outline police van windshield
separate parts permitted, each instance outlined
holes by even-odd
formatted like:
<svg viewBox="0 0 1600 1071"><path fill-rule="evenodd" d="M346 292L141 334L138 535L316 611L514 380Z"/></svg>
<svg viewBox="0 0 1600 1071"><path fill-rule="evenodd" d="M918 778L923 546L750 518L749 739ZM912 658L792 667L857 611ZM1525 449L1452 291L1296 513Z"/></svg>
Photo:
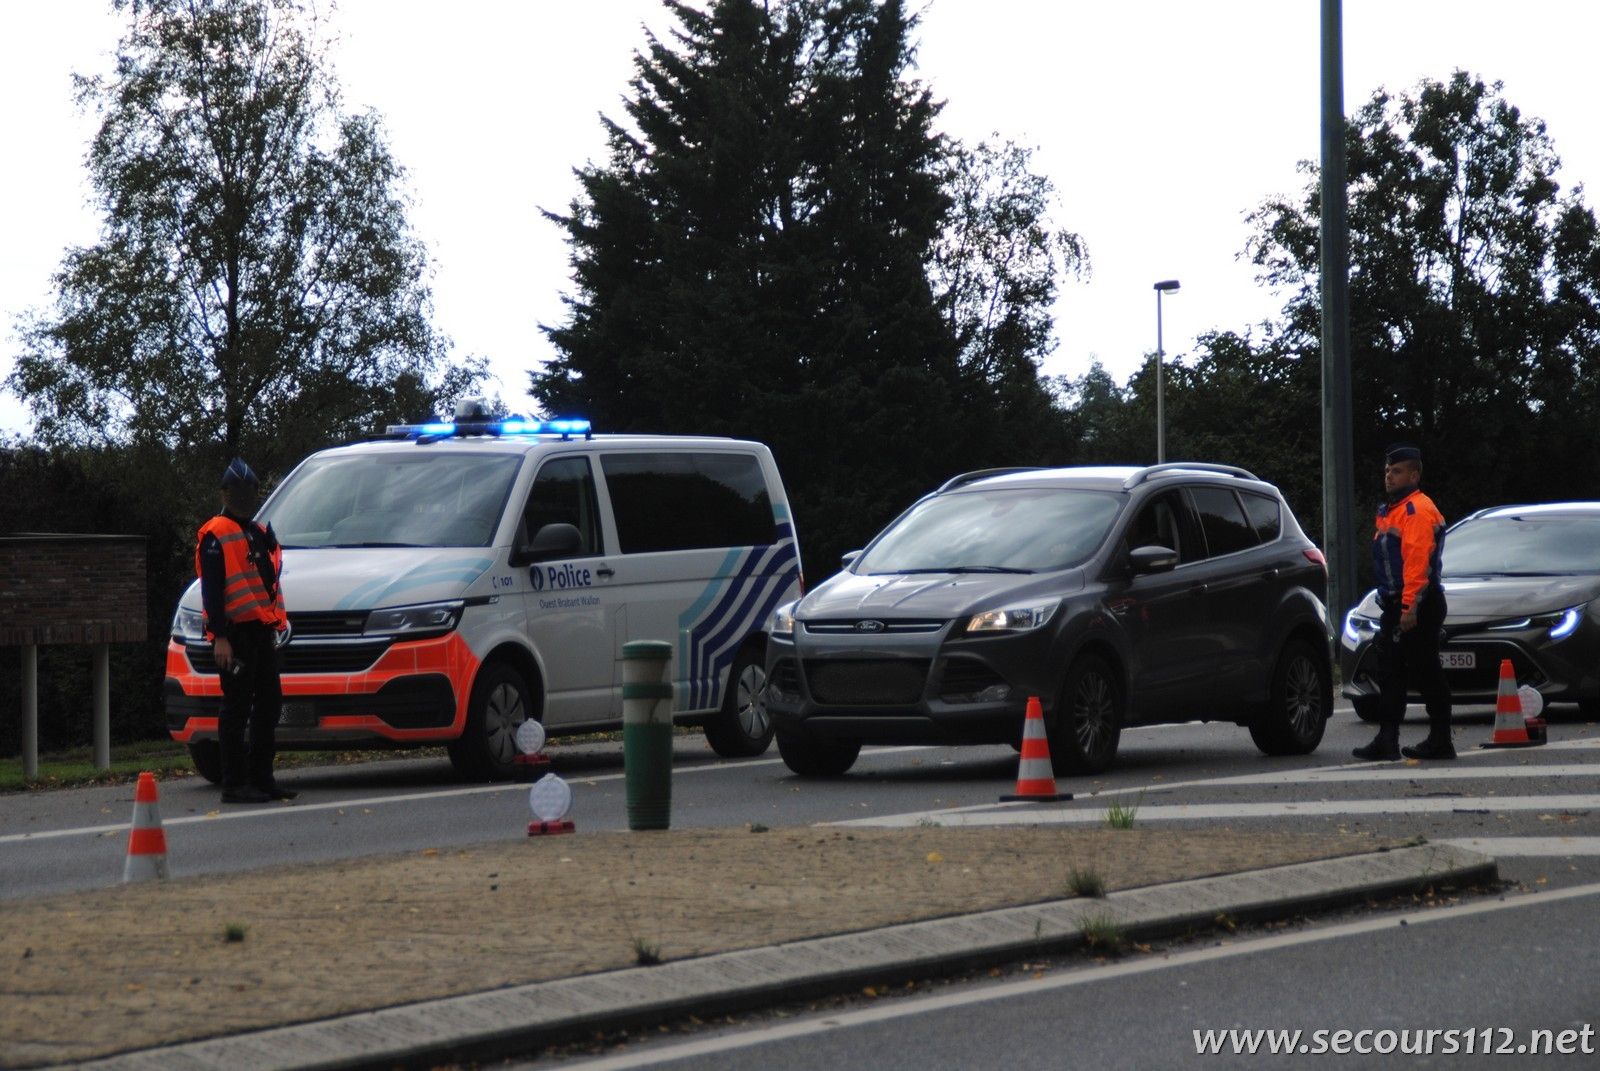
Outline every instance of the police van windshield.
<svg viewBox="0 0 1600 1071"><path fill-rule="evenodd" d="M257 519L271 523L280 542L287 548L407 546L428 547L487 546L491 542L522 459L520 455L420 452L337 454L309 459L268 504Z"/></svg>
<svg viewBox="0 0 1600 1071"><path fill-rule="evenodd" d="M1070 568L1085 562L1103 542L1121 506L1119 497L1109 493L1064 489L1009 489L966 492L937 496L918 505L889 530L857 562L853 571L860 574L935 572L1042 572Z"/></svg>

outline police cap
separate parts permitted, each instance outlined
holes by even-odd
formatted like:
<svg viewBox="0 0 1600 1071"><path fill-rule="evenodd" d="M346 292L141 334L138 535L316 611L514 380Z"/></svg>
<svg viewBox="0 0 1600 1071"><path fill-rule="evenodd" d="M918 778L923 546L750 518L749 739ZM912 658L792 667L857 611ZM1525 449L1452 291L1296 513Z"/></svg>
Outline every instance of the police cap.
<svg viewBox="0 0 1600 1071"><path fill-rule="evenodd" d="M1422 459L1420 448L1410 443L1397 443L1389 446L1385 452L1385 464L1393 464L1408 461L1420 464Z"/></svg>
<svg viewBox="0 0 1600 1071"><path fill-rule="evenodd" d="M241 458L235 458L230 464L224 473L221 480L221 488L226 489L241 486L259 487L260 481L258 477L248 464Z"/></svg>

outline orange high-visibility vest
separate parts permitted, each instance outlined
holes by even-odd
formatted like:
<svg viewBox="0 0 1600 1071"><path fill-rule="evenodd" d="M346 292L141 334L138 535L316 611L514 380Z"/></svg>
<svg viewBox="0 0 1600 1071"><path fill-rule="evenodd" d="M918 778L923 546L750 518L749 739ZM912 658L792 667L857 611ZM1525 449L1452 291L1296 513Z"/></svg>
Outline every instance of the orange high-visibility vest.
<svg viewBox="0 0 1600 1071"><path fill-rule="evenodd" d="M218 515L206 523L198 532L195 556L196 575L201 575L200 547L208 534L216 537L222 549L224 562L224 604L228 622L233 624L258 621L280 630L288 624L279 582L274 593L268 593L257 563L251 559L249 538L240 523L225 515ZM275 575L281 578L282 550L274 543L271 555ZM212 638L208 627L207 638Z"/></svg>

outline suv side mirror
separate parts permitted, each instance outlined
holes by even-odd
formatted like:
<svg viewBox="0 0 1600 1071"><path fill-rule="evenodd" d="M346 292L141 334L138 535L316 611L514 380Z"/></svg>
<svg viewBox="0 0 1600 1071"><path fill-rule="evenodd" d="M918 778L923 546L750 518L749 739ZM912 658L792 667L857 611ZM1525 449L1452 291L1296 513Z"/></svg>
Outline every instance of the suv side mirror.
<svg viewBox="0 0 1600 1071"><path fill-rule="evenodd" d="M515 548L510 558L510 565L519 566L541 561L576 556L582 549L582 537L575 525L558 522L544 525L528 544Z"/></svg>
<svg viewBox="0 0 1600 1071"><path fill-rule="evenodd" d="M1134 574L1150 574L1171 571L1179 564L1179 555L1177 551L1163 546L1153 545L1135 548L1129 554L1129 562Z"/></svg>
<svg viewBox="0 0 1600 1071"><path fill-rule="evenodd" d="M862 550L858 549L845 552L840 557L841 569L848 570L853 564L862 554Z"/></svg>

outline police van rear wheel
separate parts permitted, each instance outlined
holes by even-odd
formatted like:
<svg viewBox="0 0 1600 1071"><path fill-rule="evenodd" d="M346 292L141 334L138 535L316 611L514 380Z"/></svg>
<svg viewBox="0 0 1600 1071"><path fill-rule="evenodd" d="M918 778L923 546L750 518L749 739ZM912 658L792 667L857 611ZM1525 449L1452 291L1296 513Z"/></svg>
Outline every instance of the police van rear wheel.
<svg viewBox="0 0 1600 1071"><path fill-rule="evenodd" d="M516 730L532 714L531 693L521 674L509 665L499 662L485 666L474 684L463 735L448 745L449 758L459 775L472 780L496 780L509 778L513 771L513 759L517 751L514 739Z"/></svg>
<svg viewBox="0 0 1600 1071"><path fill-rule="evenodd" d="M202 740L189 743L187 748L196 772L211 784L220 784L222 776L220 742L213 740Z"/></svg>
<svg viewBox="0 0 1600 1071"><path fill-rule="evenodd" d="M715 753L724 758L740 758L760 755L768 749L774 732L765 704L766 676L764 665L764 653L759 646L753 644L745 647L736 658L731 670L721 710L706 721L704 728L706 739Z"/></svg>

